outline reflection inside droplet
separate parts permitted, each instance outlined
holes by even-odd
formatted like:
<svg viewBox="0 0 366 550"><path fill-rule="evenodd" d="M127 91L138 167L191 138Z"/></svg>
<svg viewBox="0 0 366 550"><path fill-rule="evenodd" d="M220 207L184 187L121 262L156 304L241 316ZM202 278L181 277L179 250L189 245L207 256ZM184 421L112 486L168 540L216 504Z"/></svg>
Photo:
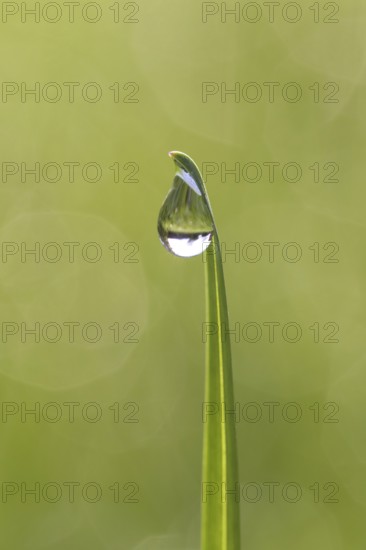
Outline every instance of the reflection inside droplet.
<svg viewBox="0 0 366 550"><path fill-rule="evenodd" d="M172 233L167 235L165 241L162 241L165 247L174 254L181 257L190 257L201 254L205 250L207 249L211 242L212 233L200 234L183 235Z"/></svg>

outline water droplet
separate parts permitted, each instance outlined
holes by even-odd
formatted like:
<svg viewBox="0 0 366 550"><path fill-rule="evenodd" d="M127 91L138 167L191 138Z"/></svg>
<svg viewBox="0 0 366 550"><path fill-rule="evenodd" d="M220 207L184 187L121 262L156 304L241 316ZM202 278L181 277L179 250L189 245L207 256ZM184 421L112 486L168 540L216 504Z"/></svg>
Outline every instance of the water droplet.
<svg viewBox="0 0 366 550"><path fill-rule="evenodd" d="M181 257L190 257L198 255L202 253L207 249L211 242L213 230L212 217L206 200L193 176L179 166L172 186L159 212L158 225L158 231L161 242L169 252Z"/></svg>

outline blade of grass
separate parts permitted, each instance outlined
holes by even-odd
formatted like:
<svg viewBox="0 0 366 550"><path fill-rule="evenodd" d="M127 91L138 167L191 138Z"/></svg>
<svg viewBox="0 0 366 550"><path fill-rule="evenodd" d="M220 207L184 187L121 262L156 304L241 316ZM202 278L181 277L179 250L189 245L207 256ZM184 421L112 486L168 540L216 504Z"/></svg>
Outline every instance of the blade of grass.
<svg viewBox="0 0 366 550"><path fill-rule="evenodd" d="M192 159L183 153L175 151L170 154L180 171L180 177L197 192L198 191L206 202L211 214L213 231L211 244L204 253L206 281L206 321L213 329L206 342L206 359L205 404L214 409L216 414L208 414L204 426L202 487L202 515L201 550L240 550L240 527L239 514L240 510L239 485L235 422L235 415L224 411L234 411L234 399L230 341L228 333L223 330L229 327L228 313L223 268L218 235L206 189L200 171Z"/></svg>
<svg viewBox="0 0 366 550"><path fill-rule="evenodd" d="M223 332L224 327L229 327L224 278L219 242L216 230L213 236L212 243L205 253L206 257L206 321L214 327L213 334L209 335L206 345L206 376L205 403L213 405L216 414L208 414L204 429L203 474L202 479L202 496L215 492L212 496L206 496L206 502L202 501L202 550L240 550L239 493L239 485L235 422L235 415L224 411L234 411L234 398L229 334ZM227 494L230 490L235 494Z"/></svg>

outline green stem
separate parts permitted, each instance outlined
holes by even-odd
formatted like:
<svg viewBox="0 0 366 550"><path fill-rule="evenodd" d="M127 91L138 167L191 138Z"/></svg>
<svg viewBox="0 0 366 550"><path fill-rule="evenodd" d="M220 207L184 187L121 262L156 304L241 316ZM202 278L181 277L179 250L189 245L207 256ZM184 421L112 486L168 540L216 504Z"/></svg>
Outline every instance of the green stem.
<svg viewBox="0 0 366 550"><path fill-rule="evenodd" d="M230 343L228 335L223 329L229 325L223 269L218 236L215 229L211 245L205 253L206 267L206 303L207 311L206 318L213 333L208 336L206 351L206 379L205 402L208 411L207 420L204 424L204 438L202 492L202 550L240 550L239 495L239 483L235 425L235 415L224 411L234 411L234 399ZM233 494L226 491L236 491Z"/></svg>

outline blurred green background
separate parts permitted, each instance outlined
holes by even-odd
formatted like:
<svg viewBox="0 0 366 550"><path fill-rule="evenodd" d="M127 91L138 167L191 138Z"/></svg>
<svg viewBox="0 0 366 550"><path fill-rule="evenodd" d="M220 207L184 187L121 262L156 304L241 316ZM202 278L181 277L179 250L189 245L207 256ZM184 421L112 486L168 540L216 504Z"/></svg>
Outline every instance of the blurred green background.
<svg viewBox="0 0 366 550"><path fill-rule="evenodd" d="M225 271L231 324L240 330L232 345L236 398L240 412L237 426L242 492L242 548L250 550L332 550L365 548L365 397L363 290L366 265L359 241L365 224L362 182L364 149L365 83L365 5L351 1L338 4L302 2L301 18L291 24L299 9L280 3L271 24L265 3L244 7L238 23L232 15L223 23L219 4L206 7L217 12L203 23L201 2L103 3L100 21L89 23L99 12L76 6L74 24L64 3L48 7L37 23L15 3L2 7L0 68L3 87L1 103L1 247L0 291L1 305L1 529L4 546L13 550L161 550L199 549L199 532L204 346L201 339L204 316L203 258L181 259L169 255L159 242L156 229L157 213L173 179L173 165L166 153L172 149L185 151L204 169L210 162L216 173L206 180L222 243L240 253L226 256ZM225 83L228 89L254 81L264 94L256 103L217 93L202 101L202 82ZM295 103L282 99L283 86L291 81L302 88L302 98ZM43 85L52 82L62 88L61 100L53 103L42 98ZM83 85L95 81L103 93L95 103L82 98ZM297 323L302 332L298 342L288 342L281 334L286 323ZM289 162L301 167L300 181L286 181L281 170ZM94 183L92 170L83 178L82 166L97 162L103 175ZM294 263L281 253L293 241L302 254ZM20 92L22 81L30 88L40 82L40 100ZM52 170L43 178L42 167L51 161L63 167L59 181ZM30 168L38 161L41 167L40 181L22 171L21 162ZM70 102L64 82L77 82L74 102ZM21 247L40 248L39 258L21 255ZM74 262L69 260L65 243L76 242ZM73 183L64 162L78 162ZM263 255L254 263L249 243L254 242ZM40 322L40 341L25 331ZM279 163L271 183L265 163ZM277 321L274 342L269 341L267 325ZM278 82L272 103L265 82ZM224 174L240 162L239 177ZM94 242L87 259L81 253L85 244ZM271 262L267 242L278 243ZM75 323L74 342L69 343L69 323ZM76 482L74 500L64 483ZM109 88L118 82L119 103ZM120 165L119 181L115 182L114 162ZM259 164L263 172L256 182L253 172ZM89 261L97 249L102 255L98 261ZM314 83L319 83L319 99L314 94ZM272 499L268 486L277 483ZM336 328L335 342L326 341ZM139 86L132 103L125 102ZM244 338L247 323L255 323ZM83 336L82 328L96 322Z"/></svg>

